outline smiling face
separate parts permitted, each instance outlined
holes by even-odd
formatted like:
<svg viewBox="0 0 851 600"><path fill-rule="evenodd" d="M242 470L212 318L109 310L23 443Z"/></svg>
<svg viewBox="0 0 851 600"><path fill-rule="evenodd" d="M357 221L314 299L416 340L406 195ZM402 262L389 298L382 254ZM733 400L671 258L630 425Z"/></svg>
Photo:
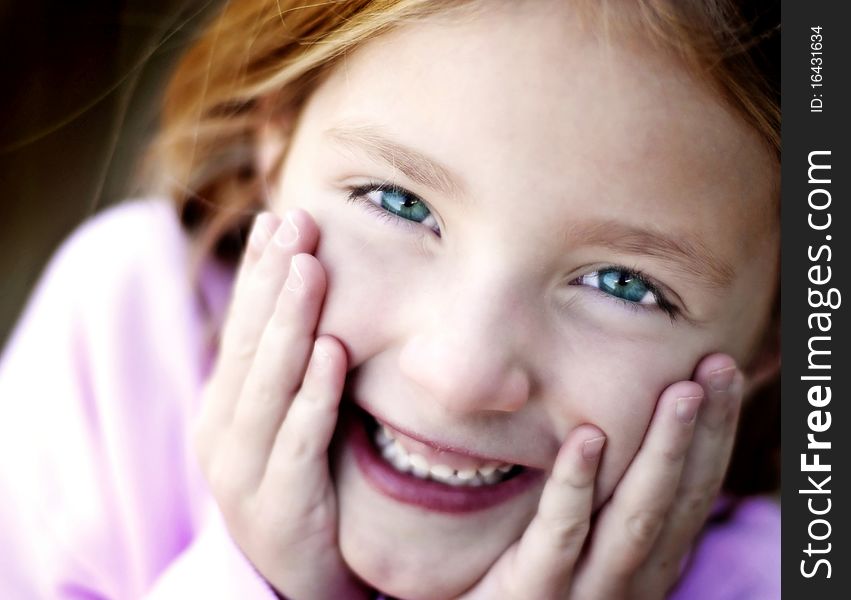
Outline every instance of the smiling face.
<svg viewBox="0 0 851 600"><path fill-rule="evenodd" d="M699 358L712 351L727 351L743 364L752 357L767 320L776 285L779 227L773 191L778 170L756 134L672 59L638 40L609 41L583 28L565 3L512 3L462 19L434 17L377 37L340 63L306 103L272 194L275 211L301 206L315 217L322 235L317 255L328 272L328 292L319 331L339 337L350 354L349 400L366 411L370 439L375 419L389 426L392 461L432 470L434 482L399 474L379 458L359 418L340 440L336 473L342 553L353 570L377 588L400 597L447 597L470 586L523 530L534 512L545 474L567 433L582 422L598 425L609 437L598 477L597 505L608 497L638 449L662 388L690 375ZM470 487L469 478L488 480Z"/></svg>

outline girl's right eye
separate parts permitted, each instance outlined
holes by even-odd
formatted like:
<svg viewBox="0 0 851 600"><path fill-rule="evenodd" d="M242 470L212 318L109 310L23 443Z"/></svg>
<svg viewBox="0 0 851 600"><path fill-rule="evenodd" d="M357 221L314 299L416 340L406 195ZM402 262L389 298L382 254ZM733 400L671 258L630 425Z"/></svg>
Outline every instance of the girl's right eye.
<svg viewBox="0 0 851 600"><path fill-rule="evenodd" d="M370 183L365 185L349 189L349 201L362 202L366 207L380 212L380 216L387 218L391 217L401 222L417 223L428 227L439 236L440 230L436 220L425 202L412 193L398 186L391 184Z"/></svg>

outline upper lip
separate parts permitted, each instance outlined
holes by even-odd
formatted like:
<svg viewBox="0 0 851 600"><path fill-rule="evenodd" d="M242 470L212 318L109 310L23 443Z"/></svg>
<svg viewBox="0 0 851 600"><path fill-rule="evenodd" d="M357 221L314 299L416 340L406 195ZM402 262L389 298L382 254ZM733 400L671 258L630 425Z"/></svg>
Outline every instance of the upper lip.
<svg viewBox="0 0 851 600"><path fill-rule="evenodd" d="M419 431L415 431L388 418L372 406L359 400L355 400L354 403L376 419L402 434L430 447L439 452L451 452L484 463L506 463L531 468L544 468L540 465L535 464L527 458L498 453L492 454L475 451L462 444L451 442L444 439L435 439Z"/></svg>

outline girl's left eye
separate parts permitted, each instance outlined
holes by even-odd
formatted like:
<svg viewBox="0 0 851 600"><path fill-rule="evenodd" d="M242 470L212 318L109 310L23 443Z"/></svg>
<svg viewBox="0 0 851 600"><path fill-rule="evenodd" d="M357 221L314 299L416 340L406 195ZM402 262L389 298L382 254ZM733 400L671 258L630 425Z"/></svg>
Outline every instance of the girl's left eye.
<svg viewBox="0 0 851 600"><path fill-rule="evenodd" d="M676 313L676 309L666 298L660 289L639 272L619 267L607 267L607 268L592 272L577 278L573 283L593 287L608 295L632 304L656 306L662 309L673 317Z"/></svg>
<svg viewBox="0 0 851 600"><path fill-rule="evenodd" d="M367 206L380 211L384 217L392 216L400 220L420 224L429 228L439 235L440 231L436 220L425 202L412 193L398 186L390 184L376 184L372 183L350 189L349 200L364 202Z"/></svg>

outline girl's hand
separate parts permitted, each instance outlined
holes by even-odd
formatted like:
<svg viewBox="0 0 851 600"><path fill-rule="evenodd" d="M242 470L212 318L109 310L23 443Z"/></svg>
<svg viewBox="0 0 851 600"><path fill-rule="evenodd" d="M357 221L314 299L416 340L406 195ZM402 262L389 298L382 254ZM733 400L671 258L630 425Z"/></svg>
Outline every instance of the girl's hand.
<svg viewBox="0 0 851 600"><path fill-rule="evenodd" d="M722 483L731 454L742 397L742 377L731 358L717 353L701 360L693 380L674 383L662 393L644 442L609 500L590 526L595 478L604 440L602 431L588 424L579 427L570 434L560 451L539 502L538 512L519 541L509 548L474 588L462 596L465 600L500 598L510 599L533 598L547 599L612 600L639 598L649 600L664 598L679 578L681 562L704 523Z"/></svg>
<svg viewBox="0 0 851 600"><path fill-rule="evenodd" d="M327 450L335 428L347 365L345 350L337 340L328 336L314 337L326 286L324 269L313 255L320 233L308 213L292 210L283 221L266 212L255 221L239 273L217 363L204 391L202 413L193 438L203 471L232 537L249 560L278 593L293 599L356 598L365 592L346 567L338 551L336 498L329 473Z"/></svg>

